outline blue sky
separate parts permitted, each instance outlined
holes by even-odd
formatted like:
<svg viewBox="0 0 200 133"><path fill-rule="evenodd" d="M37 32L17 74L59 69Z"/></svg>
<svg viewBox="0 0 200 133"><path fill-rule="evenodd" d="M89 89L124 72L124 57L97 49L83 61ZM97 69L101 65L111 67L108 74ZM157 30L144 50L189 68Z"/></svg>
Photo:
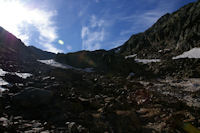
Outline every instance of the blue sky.
<svg viewBox="0 0 200 133"><path fill-rule="evenodd" d="M83 50L110 49L123 44L133 34L145 31L148 28L153 24L163 15L175 11L187 3L193 2L196 0L41 0L26 0L28 1L20 0L0 0L0 14L1 20L0 25L12 33L25 42L26 45L33 45L44 50L54 52L63 52L65 53Z"/></svg>

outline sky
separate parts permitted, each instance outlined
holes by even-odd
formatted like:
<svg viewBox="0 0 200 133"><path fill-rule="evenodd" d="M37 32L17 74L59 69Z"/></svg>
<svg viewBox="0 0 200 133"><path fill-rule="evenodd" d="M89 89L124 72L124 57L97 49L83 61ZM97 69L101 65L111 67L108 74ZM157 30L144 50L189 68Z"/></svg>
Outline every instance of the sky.
<svg viewBox="0 0 200 133"><path fill-rule="evenodd" d="M131 35L141 32L143 32L151 26L162 16L167 13L172 13L188 3L197 1L195 0L0 0L0 26L1 26L22 40L27 46L32 45L46 51L57 53L66 53L84 50L91 50L104 49L108 50L121 45L130 38Z"/></svg>

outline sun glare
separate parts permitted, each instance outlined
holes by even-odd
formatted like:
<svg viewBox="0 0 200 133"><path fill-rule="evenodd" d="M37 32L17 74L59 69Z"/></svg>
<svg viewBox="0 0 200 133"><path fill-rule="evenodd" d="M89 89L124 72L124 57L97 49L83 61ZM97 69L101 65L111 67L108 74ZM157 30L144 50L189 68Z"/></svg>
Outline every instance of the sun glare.
<svg viewBox="0 0 200 133"><path fill-rule="evenodd" d="M33 39L36 41L41 45L48 51L55 52L61 52L53 46L53 42L58 39L57 30L57 26L56 28L54 21L51 19L56 15L56 11L36 8L28 8L27 3L24 2L26 1L18 0L0 0L0 18L1 18L0 22L0 26L1 26L19 38L28 45L30 40L33 33L30 29L31 27L35 27L32 29L36 30L33 32L39 33L38 37Z"/></svg>
<svg viewBox="0 0 200 133"><path fill-rule="evenodd" d="M0 26L2 26L3 27L17 36L21 35L20 34L18 31L18 26L19 28L21 24L22 25L23 22L27 22L28 13L27 15L28 11L29 13L28 9L26 9L23 5L23 4L18 1L7 1L3 0L3 1L1 0L0 3L0 18L1 16Z"/></svg>

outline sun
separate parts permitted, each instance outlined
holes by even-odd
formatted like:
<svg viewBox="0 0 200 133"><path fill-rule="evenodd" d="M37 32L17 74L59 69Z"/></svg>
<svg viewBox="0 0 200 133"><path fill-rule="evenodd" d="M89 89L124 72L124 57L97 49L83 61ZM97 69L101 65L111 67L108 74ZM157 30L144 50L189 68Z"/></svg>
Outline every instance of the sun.
<svg viewBox="0 0 200 133"><path fill-rule="evenodd" d="M59 43L55 40L58 40L57 26L54 18L57 14L57 11L53 9L48 9L48 7L42 8L38 5L40 3L34 3L33 1L27 0L0 0L0 26L2 27L13 34L18 38L19 38L27 45L35 45L36 42L38 46L39 45L40 45L45 48L44 49L48 51L57 53L58 52L62 52L62 50L58 49L52 44L57 43ZM63 43L60 44L64 44L64 41Z"/></svg>
<svg viewBox="0 0 200 133"><path fill-rule="evenodd" d="M29 10L25 8L23 4L16 0L17 1L7 0L0 0L0 16L1 20L0 22L0 26L4 27L6 29L16 35L20 35L19 34L17 27L18 27L23 24L22 23L27 21L27 17Z"/></svg>
<svg viewBox="0 0 200 133"><path fill-rule="evenodd" d="M36 8L34 9L27 8L27 5L21 1L19 0L0 0L0 18L1 18L0 22L0 26L7 30L26 43L29 38L29 31L28 27L32 26L38 28L38 32L41 29L43 36L53 38L54 40L54 33L52 36L52 32L49 32L49 30L45 32L45 28L42 29L42 27L46 26L47 23L48 25L48 15L47 13Z"/></svg>

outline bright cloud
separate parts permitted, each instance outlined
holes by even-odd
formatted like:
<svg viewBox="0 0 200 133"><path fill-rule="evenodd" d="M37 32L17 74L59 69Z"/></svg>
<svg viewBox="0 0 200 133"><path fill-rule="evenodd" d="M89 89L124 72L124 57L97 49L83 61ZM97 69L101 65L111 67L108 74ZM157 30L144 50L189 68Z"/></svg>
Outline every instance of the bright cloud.
<svg viewBox="0 0 200 133"><path fill-rule="evenodd" d="M89 50L96 50L101 48L100 43L102 43L104 41L105 37L104 20L99 20L95 17L97 16L92 15L88 26L82 26L81 36L82 40L82 49Z"/></svg>
<svg viewBox="0 0 200 133"><path fill-rule="evenodd" d="M31 33L29 33L29 29L28 27L32 26L36 29L39 34L39 37L35 39L37 39L40 45L41 45L48 51L57 53L58 52L62 52L62 50L57 49L53 44L57 39L58 37L57 32L57 28L54 21L52 20L56 15L56 11L48 11L42 10L37 8L31 9L26 8L25 3L19 0L0 0L0 18L1 16L0 26L4 27L7 30L12 33L23 41L28 45L31 38Z"/></svg>

